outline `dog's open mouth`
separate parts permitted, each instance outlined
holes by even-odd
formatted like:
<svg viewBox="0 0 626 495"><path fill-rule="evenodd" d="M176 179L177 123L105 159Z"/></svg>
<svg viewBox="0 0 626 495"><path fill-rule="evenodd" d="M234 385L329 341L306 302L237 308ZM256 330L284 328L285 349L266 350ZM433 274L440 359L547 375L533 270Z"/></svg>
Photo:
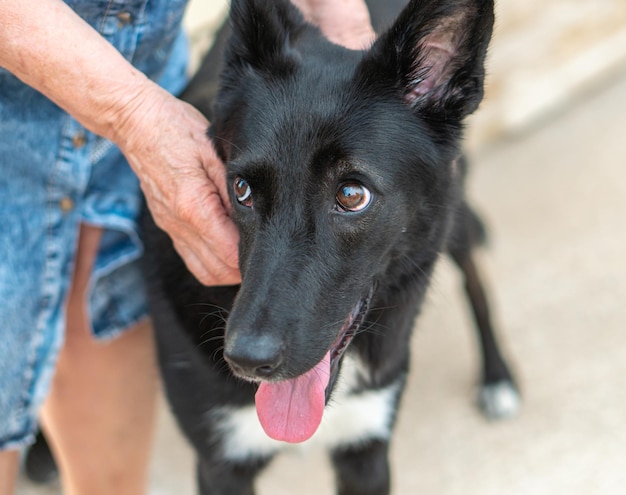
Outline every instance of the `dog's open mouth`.
<svg viewBox="0 0 626 495"><path fill-rule="evenodd" d="M276 382L262 382L259 386L255 398L257 414L260 422L266 434L273 439L293 443L298 443L309 439L319 427L330 390L329 384L336 376L340 360L364 321L374 290L373 286L367 295L359 300L345 321L334 343L321 361L313 368L297 378Z"/></svg>

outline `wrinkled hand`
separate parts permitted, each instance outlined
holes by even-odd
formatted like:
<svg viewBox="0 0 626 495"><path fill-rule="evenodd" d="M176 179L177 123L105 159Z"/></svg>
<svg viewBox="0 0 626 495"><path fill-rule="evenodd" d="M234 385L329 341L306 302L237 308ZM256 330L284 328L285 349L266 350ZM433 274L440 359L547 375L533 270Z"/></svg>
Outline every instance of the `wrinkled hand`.
<svg viewBox="0 0 626 495"><path fill-rule="evenodd" d="M351 49L358 50L369 48L375 38L375 33L372 27L368 8L363 0L291 0L301 11L307 20L318 26L326 37L333 42Z"/></svg>
<svg viewBox="0 0 626 495"><path fill-rule="evenodd" d="M177 251L183 259L190 271L205 285L229 285L239 283L241 279L238 267L238 231L228 215L229 204L226 189L224 168L206 134L209 123L194 107L177 99L155 85L141 91L125 108L124 117L117 125L115 140L138 176L150 210L157 225L169 234Z"/></svg>

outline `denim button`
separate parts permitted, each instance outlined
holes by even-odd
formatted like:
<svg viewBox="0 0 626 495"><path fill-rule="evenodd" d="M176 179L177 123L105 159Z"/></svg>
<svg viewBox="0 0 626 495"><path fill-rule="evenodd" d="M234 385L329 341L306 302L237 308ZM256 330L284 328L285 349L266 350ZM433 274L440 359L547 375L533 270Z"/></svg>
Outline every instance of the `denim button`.
<svg viewBox="0 0 626 495"><path fill-rule="evenodd" d="M132 15L128 12L122 12L115 15L118 20L118 27L121 28L126 25L132 22Z"/></svg>
<svg viewBox="0 0 626 495"><path fill-rule="evenodd" d="M82 147L86 144L87 140L85 133L82 131L78 131L72 138L72 143L74 147L74 148L78 149Z"/></svg>
<svg viewBox="0 0 626 495"><path fill-rule="evenodd" d="M69 197L63 197L60 201L59 205L60 205L61 210L65 213L69 212L70 211L74 208L74 201Z"/></svg>

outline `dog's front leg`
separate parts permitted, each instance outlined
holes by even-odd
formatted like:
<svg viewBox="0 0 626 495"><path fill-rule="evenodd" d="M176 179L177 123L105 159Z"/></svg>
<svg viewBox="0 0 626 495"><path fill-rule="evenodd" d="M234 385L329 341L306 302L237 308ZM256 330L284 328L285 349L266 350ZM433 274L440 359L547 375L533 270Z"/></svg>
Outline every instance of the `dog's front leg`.
<svg viewBox="0 0 626 495"><path fill-rule="evenodd" d="M254 461L238 464L219 462L212 457L211 459L199 460L197 464L197 473L198 491L200 495L255 495L254 482L257 476L263 468L267 466L270 460Z"/></svg>
<svg viewBox="0 0 626 495"><path fill-rule="evenodd" d="M388 458L388 441L375 440L356 447L344 448L334 450L331 455L336 475L337 491L338 495L388 495L390 491L390 476Z"/></svg>

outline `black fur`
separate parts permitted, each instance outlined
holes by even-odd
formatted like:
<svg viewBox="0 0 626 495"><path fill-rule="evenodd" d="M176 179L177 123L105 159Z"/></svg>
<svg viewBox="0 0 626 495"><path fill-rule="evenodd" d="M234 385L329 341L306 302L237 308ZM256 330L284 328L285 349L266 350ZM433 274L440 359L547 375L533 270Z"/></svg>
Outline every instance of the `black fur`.
<svg viewBox="0 0 626 495"><path fill-rule="evenodd" d="M252 495L255 475L270 461L271 455L259 455L235 462L223 456L224 437L211 413L226 405L236 408L253 404L257 380L282 380L299 376L311 369L334 344L348 316L362 306L361 323L346 353L358 356L366 370L353 394L398 384L401 390L408 369L410 335L438 258L447 250L462 270L483 343L485 386L503 383L515 387L493 337L486 300L472 258L472 250L484 237L483 225L462 197L466 166L460 150L464 118L478 107L483 94L484 61L493 23L493 0L412 0L368 52L350 51L326 41L287 0L232 0L230 18L184 97L212 119L211 137L227 167L229 185L243 177L252 190L251 202L240 204L232 192L233 217L240 230L241 287L207 288L197 282L177 256L168 237L146 217L146 264L160 363L169 401L183 431L198 452L198 476L201 493L215 495ZM389 494L388 438L371 438L354 444L335 446L332 454L340 495ZM347 212L337 205L336 193L345 183L361 185L371 192L371 203L361 212ZM381 22L377 12L389 19L396 2L370 2L375 26ZM329 400L342 363L336 360L327 396ZM217 96L217 66L223 67Z"/></svg>

